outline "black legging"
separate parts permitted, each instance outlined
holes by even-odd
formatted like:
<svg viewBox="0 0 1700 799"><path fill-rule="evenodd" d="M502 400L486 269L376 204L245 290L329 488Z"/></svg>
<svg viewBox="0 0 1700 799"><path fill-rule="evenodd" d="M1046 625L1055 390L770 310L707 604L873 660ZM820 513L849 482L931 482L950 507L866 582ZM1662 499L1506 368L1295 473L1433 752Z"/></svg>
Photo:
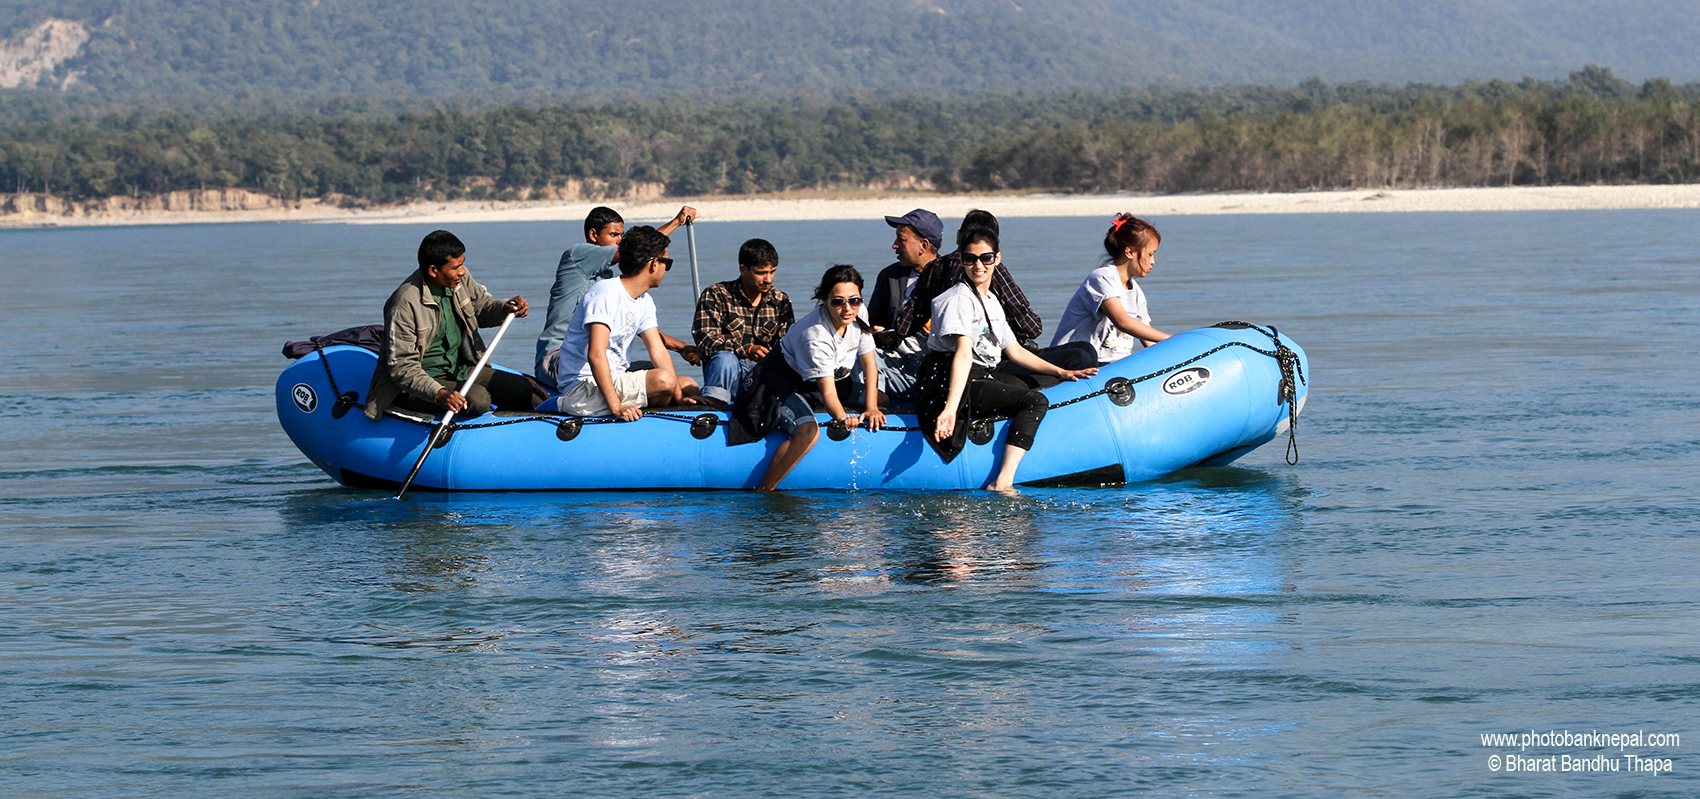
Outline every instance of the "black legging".
<svg viewBox="0 0 1700 799"><path fill-rule="evenodd" d="M995 373L976 363L970 363L967 384L957 414L956 426L949 436L941 440L935 437L937 420L943 413L955 360L955 352L933 351L928 353L919 370L914 392L917 414L925 439L947 464L952 462L966 444L971 419L1001 416L1011 417L1007 441L1009 445L1031 449L1036 431L1048 408L1048 401L1044 394L1023 384L1018 376Z"/></svg>
<svg viewBox="0 0 1700 799"><path fill-rule="evenodd" d="M1048 400L1044 394L1023 384L1018 377L995 373L990 379L971 379L966 389L970 418L981 418L1007 415L1011 418L1006 444L1030 451L1037 430L1048 409Z"/></svg>
<svg viewBox="0 0 1700 799"><path fill-rule="evenodd" d="M1095 349L1089 342L1074 342L1053 347L1031 351L1041 359L1066 370L1080 370L1099 366ZM1061 383L1064 379L1053 375L1038 373L1004 358L995 371L997 375L1014 377L1029 388L1038 389L1049 388Z"/></svg>

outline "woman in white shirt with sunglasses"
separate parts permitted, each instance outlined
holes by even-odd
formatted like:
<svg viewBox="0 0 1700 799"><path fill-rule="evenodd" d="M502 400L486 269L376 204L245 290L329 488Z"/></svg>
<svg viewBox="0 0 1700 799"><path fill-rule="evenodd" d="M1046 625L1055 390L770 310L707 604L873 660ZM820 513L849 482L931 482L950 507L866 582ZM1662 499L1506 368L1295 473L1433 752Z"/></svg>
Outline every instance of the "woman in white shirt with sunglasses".
<svg viewBox="0 0 1700 799"><path fill-rule="evenodd" d="M917 410L925 436L946 463L953 460L963 447L971 418L1009 416L1010 422L1001 464L984 488L1007 491L1014 487L1013 478L1020 461L1033 444L1035 434L1048 409L1048 398L1013 376L994 373L1004 358L1034 372L1072 381L1098 372L1096 368L1069 370L1046 361L1023 347L1009 328L1001 303L988 289L1000 257L997 233L981 227L963 232L960 249L965 279L934 299L927 357L920 370L915 392Z"/></svg>

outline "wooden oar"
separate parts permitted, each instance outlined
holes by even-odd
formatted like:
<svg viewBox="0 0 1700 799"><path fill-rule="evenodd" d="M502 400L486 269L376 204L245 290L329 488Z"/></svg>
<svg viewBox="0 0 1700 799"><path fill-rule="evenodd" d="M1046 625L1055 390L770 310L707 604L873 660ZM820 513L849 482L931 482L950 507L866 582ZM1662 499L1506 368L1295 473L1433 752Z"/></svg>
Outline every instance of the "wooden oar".
<svg viewBox="0 0 1700 799"><path fill-rule="evenodd" d="M446 429L456 411L448 410L434 427L424 449L395 497L398 501L403 497L437 443L440 434ZM515 317L514 313L510 312L466 380L461 385L459 392L464 398L487 364L492 354Z"/></svg>

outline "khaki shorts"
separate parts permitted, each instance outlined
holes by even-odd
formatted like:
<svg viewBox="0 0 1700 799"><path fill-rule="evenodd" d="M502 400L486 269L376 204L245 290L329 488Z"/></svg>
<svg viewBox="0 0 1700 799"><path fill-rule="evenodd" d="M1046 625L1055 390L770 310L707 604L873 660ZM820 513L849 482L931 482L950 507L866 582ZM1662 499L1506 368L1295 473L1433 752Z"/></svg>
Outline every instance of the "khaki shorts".
<svg viewBox="0 0 1700 799"><path fill-rule="evenodd" d="M557 401L557 407L560 412L583 416L605 416L611 413L601 389L594 380L587 378L560 395ZM642 408L647 406L647 375L649 370L614 373L612 377L616 394L624 405Z"/></svg>

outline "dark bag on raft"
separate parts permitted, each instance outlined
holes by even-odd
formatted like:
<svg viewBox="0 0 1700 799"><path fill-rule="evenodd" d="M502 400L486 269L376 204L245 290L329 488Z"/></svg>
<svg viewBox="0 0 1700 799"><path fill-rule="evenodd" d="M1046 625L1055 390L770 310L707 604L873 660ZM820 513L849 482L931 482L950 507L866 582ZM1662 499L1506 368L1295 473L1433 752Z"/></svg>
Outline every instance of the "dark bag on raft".
<svg viewBox="0 0 1700 799"><path fill-rule="evenodd" d="M383 324L352 327L322 336L313 336L309 340L286 342L282 349L282 354L292 360L301 358L319 348L337 345L351 345L365 348L375 353L379 352L384 328Z"/></svg>
<svg viewBox="0 0 1700 799"><path fill-rule="evenodd" d="M803 379L786 361L780 347L775 346L751 373L749 381L732 407L728 420L728 444L734 446L761 440L778 425L782 405L791 394L800 394L814 407L820 407L826 401L818 381ZM841 402L850 397L854 389L846 371L842 377L835 376L835 387Z"/></svg>

